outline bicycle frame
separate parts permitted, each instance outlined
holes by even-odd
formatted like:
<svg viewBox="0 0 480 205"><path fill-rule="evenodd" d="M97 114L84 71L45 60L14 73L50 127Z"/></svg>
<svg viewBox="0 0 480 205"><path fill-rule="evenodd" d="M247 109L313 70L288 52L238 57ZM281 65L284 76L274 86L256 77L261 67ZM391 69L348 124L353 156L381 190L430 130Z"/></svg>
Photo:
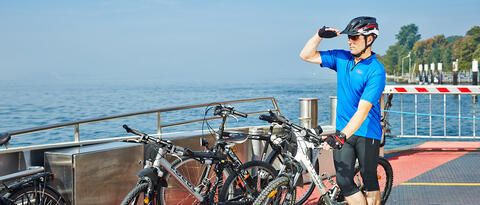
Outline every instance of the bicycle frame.
<svg viewBox="0 0 480 205"><path fill-rule="evenodd" d="M184 178L185 177L174 168L173 167L171 163L169 163L163 156L168 152L163 148L159 148L157 155L153 164L153 167L156 168L159 173L159 176L164 177L164 173L158 168L162 167L176 179L180 182L180 184L196 197L198 201L203 202L206 198L196 191L194 185L191 184L188 180Z"/></svg>
<svg viewBox="0 0 480 205"><path fill-rule="evenodd" d="M322 183L322 180L316 171L315 172L314 166L308 156L307 152L309 148L313 150L313 156L317 156L319 152L320 148L315 146L314 144L306 140L304 136L300 132L294 131L295 136L297 141L297 148L295 156L293 159L301 165L303 169L307 170L311 180L312 180L319 189L321 195L325 195L328 191L327 187ZM296 184L298 179L302 172L296 172L293 179L292 185ZM285 163L281 168L280 173L283 172L286 167ZM289 157L292 158L292 156Z"/></svg>
<svg viewBox="0 0 480 205"><path fill-rule="evenodd" d="M320 177L316 172L312 163L308 156L307 151L310 147L313 151L313 155L315 158L318 154L319 148L314 146L314 144L310 142L305 140L305 137L301 135L302 134L298 132L294 132L297 140L297 144L298 146L296 154L294 158L297 161L301 164L303 168L307 170L311 179L316 185L318 187L321 194L322 195L326 194L328 189L326 187L322 182L321 178ZM296 175L300 174L302 173L298 173ZM294 184L296 183L295 181Z"/></svg>
<svg viewBox="0 0 480 205"><path fill-rule="evenodd" d="M170 162L169 162L163 157L168 151L163 148L159 148L154 162L152 166L160 173L159 176L164 176L164 173L158 168L162 167L166 171L172 175L180 184L192 194L194 195L196 199L200 202L204 202L206 197L202 195L197 191L195 190L195 186L186 179L185 179L183 175L176 170ZM223 148L227 156L235 167L239 167L243 164L233 151L227 146ZM202 172L202 177L198 180L201 180L208 175L211 169L212 164L208 164ZM222 179L218 178L217 174L217 185ZM247 189L251 189L250 187L246 186ZM244 182L242 178L241 179L246 185L245 180Z"/></svg>

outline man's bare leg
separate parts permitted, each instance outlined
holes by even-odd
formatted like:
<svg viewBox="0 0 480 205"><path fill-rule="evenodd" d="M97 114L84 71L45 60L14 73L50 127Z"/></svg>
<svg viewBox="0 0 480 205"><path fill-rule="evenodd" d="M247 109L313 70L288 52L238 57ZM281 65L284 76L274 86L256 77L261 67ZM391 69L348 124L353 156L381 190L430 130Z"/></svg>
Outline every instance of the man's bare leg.
<svg viewBox="0 0 480 205"><path fill-rule="evenodd" d="M361 191L358 192L350 196L346 197L345 198L349 205L367 205L367 203L365 197Z"/></svg>
<svg viewBox="0 0 480 205"><path fill-rule="evenodd" d="M372 191L370 192L365 192L366 202L367 200L368 205L380 205L381 200L380 197L380 191Z"/></svg>

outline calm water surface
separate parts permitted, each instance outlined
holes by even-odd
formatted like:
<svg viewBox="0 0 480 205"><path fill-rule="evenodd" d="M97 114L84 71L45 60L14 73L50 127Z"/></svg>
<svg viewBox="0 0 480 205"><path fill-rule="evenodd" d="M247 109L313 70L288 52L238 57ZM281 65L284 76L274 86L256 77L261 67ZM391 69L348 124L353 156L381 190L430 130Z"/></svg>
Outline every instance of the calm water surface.
<svg viewBox="0 0 480 205"><path fill-rule="evenodd" d="M59 123L161 108L246 98L265 97L272 96L276 98L283 113L289 118L298 122L299 110L299 98L319 98L319 124L324 125L329 124L330 108L329 96L334 96L336 92L336 82L325 82L309 80L303 82L289 83L214 85L216 84L146 85L112 85L90 86L26 86L2 85L0 105L0 132L22 129ZM82 139L94 139L108 137L125 136L121 124L127 124L148 132L155 132L156 122L156 115L144 115L138 117L134 117L111 121L82 125L80 131ZM73 126L49 131L15 137L11 142L11 146L21 146L46 143L69 141L73 139ZM162 124L203 117L206 108L177 112L169 112L162 114ZM389 149L405 145L418 143L424 140L391 138L387 141L386 148ZM271 104L267 102L235 105L238 110L245 111L251 111L271 108ZM231 126L253 125L266 124L253 116L247 119L230 120ZM202 126L201 122L185 126L169 128L165 128L164 132L192 130L200 130ZM392 135L400 134L400 114L391 113ZM462 113L470 115L476 112L476 106L472 106L470 101L462 100ZM434 118L434 134L443 134L443 119ZM407 115L404 119L404 127L407 132L414 131L413 117ZM425 127L425 122L429 117L421 117L417 132L424 133L429 133L429 126ZM473 134L473 120L465 119L465 134ZM400 110L400 98L394 98L393 110ZM449 121L448 133L458 133L458 129ZM434 106L433 113L443 113L443 106ZM413 98L404 97L404 104L413 104ZM455 109L448 109L448 115L455 115ZM452 99L453 104L448 107L458 107L458 103ZM420 105L424 111L424 105L427 101L422 99ZM411 111L412 106L406 106L403 111ZM213 122L212 126L217 127L219 123ZM441 99L434 99L435 102Z"/></svg>

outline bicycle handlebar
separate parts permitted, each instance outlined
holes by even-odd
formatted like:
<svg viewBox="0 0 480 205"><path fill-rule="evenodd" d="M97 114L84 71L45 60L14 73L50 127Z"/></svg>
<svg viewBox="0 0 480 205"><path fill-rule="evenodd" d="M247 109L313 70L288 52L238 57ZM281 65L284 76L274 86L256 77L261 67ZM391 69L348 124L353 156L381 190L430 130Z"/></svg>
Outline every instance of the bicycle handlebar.
<svg viewBox="0 0 480 205"><path fill-rule="evenodd" d="M148 137L148 135L137 130L133 129L129 127L125 124L122 126L126 131L127 133L131 133L142 137L142 138L144 137Z"/></svg>
<svg viewBox="0 0 480 205"><path fill-rule="evenodd" d="M249 117L248 116L248 115L249 114L245 113L239 111L233 110L232 114L245 118Z"/></svg>
<svg viewBox="0 0 480 205"><path fill-rule="evenodd" d="M178 154L182 156L188 156L192 155L193 151L190 150L190 149L178 146L176 146L169 142L160 138L156 138L152 137L147 134L131 128L124 124L122 127L128 132L126 133L131 133L139 136L142 137L142 140L151 141L156 142L154 143L160 144L166 146L169 151L169 152L173 153L173 152Z"/></svg>
<svg viewBox="0 0 480 205"><path fill-rule="evenodd" d="M318 133L313 133L311 130L301 126L293 123L288 120L288 119L281 115L279 115L270 110L269 111L269 115L265 115L265 114L259 116L259 119L262 120L266 121L270 123L274 123L272 122L278 123L282 125L283 124L287 125L289 127L293 128L298 131L305 131L305 134L309 136L310 137L314 138L314 140L319 142L320 143L324 141L319 135L323 132L323 131L319 125L318 129Z"/></svg>
<svg viewBox="0 0 480 205"><path fill-rule="evenodd" d="M11 135L7 132L5 133L0 133L0 146L8 143L11 138Z"/></svg>
<svg viewBox="0 0 480 205"><path fill-rule="evenodd" d="M221 105L217 105L215 108L214 115L230 114L241 117L246 118L248 117L248 114L246 113L241 112L236 110L234 110L234 107Z"/></svg>

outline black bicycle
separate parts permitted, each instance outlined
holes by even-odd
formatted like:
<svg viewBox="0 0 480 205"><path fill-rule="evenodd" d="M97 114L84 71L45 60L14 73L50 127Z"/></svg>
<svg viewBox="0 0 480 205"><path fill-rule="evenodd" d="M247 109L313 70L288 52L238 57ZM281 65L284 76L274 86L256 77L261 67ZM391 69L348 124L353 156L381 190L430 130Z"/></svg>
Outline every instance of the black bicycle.
<svg viewBox="0 0 480 205"><path fill-rule="evenodd" d="M336 204L346 204L344 197L340 193L340 189L331 176L327 176L326 174L318 175L311 160L308 155L309 150L321 149L321 145L324 141L320 135L320 129L316 130L307 129L291 122L283 116L270 112L270 115L262 115L260 119L273 123L281 124L284 128L292 133L290 136L285 137L280 140L282 150L280 153L283 157L284 163L277 178L270 183L261 193L254 203L255 205L264 204L293 204L298 203L299 198L297 197L298 187L304 185L303 181L304 169L308 170L308 174L314 185L318 187L321 194L319 204L325 204L329 205ZM378 162L377 175L379 181L381 194L381 201L384 205L391 191L393 180L393 172L390 163L385 159L381 157ZM356 164L356 172L355 181L358 187L363 191L363 185L359 171L358 164Z"/></svg>
<svg viewBox="0 0 480 205"><path fill-rule="evenodd" d="M0 204L3 205L63 205L67 204L65 198L52 187L47 184L52 179L53 175L49 172L45 172L43 167L30 167L29 169L0 177L0 183L3 185L0 189ZM6 148L11 137L8 133L2 133L0 136L0 146L4 145Z"/></svg>
<svg viewBox="0 0 480 205"><path fill-rule="evenodd" d="M238 112L229 106L218 105L207 108L205 113L214 108L214 114L222 119L219 130L215 131L216 141L214 146L209 148L206 140L201 140L202 146L206 147L206 151L193 151L187 148L180 147L160 138L156 138L123 125L127 132L141 136L140 141L155 146L157 154L153 163L147 161L144 169L138 174L140 178L138 183L123 200L122 205L133 204L227 204L231 203L244 204L251 204L261 191L276 175L276 170L268 163L261 161L251 161L243 164L234 152L233 145L245 142L250 136L246 133L225 131L225 126L228 116L247 117L245 113ZM243 187L232 193L228 191L234 182L239 182ZM165 158L166 154L177 157L171 164ZM220 195L216 194L220 192L229 194ZM224 185L224 179L227 175L228 177Z"/></svg>

